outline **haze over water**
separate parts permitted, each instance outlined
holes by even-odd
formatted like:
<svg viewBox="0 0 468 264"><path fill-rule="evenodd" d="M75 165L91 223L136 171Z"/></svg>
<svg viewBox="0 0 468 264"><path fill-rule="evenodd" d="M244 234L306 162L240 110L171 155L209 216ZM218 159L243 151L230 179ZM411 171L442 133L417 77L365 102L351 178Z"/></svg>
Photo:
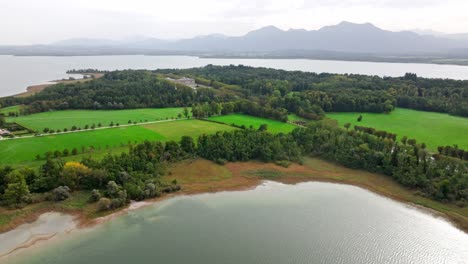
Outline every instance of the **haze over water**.
<svg viewBox="0 0 468 264"><path fill-rule="evenodd" d="M412 207L391 200L354 186L313 182L293 186L269 182L254 190L239 192L228 192L179 197L136 210L100 226L91 231L73 235L23 254L15 263L26 264L46 263L51 264L65 263L69 264L88 263L114 264L127 263L169 263L173 264L184 263L248 264L323 263L343 264L362 263L389 263L459 264L468 262L468 235L457 229L447 222Z"/></svg>
<svg viewBox="0 0 468 264"><path fill-rule="evenodd" d="M25 91L27 86L41 84L50 81L69 77L65 71L72 69L85 69L89 68L103 70L141 69L178 68L202 67L209 64L220 65L240 64L258 67L267 67L288 70L297 70L313 72L346 73L385 76L402 76L408 72L415 73L419 76L433 78L468 79L468 66L403 63L390 63L312 60L302 59L225 59L203 58L184 56L143 56L139 55L123 56L76 56L70 57L24 56L10 56L0 55L0 97L17 94Z"/></svg>

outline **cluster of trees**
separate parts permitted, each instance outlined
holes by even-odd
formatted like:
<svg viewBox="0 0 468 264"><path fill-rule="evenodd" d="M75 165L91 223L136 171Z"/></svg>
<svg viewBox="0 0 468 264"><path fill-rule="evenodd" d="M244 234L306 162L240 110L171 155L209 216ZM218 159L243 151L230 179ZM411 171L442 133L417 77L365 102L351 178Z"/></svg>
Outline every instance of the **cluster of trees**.
<svg viewBox="0 0 468 264"><path fill-rule="evenodd" d="M468 150L465 150L460 148L456 145L452 145L454 146L438 146L438 148L437 149L439 154L456 158L458 158L461 160L468 161Z"/></svg>
<svg viewBox="0 0 468 264"><path fill-rule="evenodd" d="M219 132L213 135L203 135L199 137L197 144L197 152L199 156L220 163L225 163L222 161L237 161L260 160L266 162L278 161L283 160L301 162L301 150L294 140L291 134L280 134L276 135L266 132L266 127L265 125L256 130L252 129L238 130L230 132Z"/></svg>
<svg viewBox="0 0 468 264"><path fill-rule="evenodd" d="M192 113L194 117L198 118L202 118L220 114L241 113L248 114L254 116L267 118L281 121L286 122L288 121L288 110L281 108L273 108L269 106L263 106L255 102L247 100L239 100L235 101L222 103L210 102L212 103L194 104L192 107Z"/></svg>
<svg viewBox="0 0 468 264"><path fill-rule="evenodd" d="M14 170L10 167L0 168L0 204L14 207L23 205L32 202L31 193L49 193L52 200L59 201L69 197L68 192L79 190L93 190L89 201L99 201L99 208L113 209L126 204L130 199L137 200L158 196L165 192L173 192L181 189L176 181L168 183L162 181L160 176L164 174L168 163L175 162L193 154L185 152L183 148L184 144L171 141L164 144L160 142L147 142L134 146L130 146L129 153L123 153L119 155L109 155L100 160L85 158L80 162L65 162L61 159L48 158L38 171L27 169ZM104 206L107 202L106 198L110 202L108 206ZM192 139L191 144L194 144Z"/></svg>
<svg viewBox="0 0 468 264"><path fill-rule="evenodd" d="M442 112L462 116L468 116L468 81L441 79L432 79L418 77L414 74L409 73L402 77L384 77L347 74L310 73L297 71L289 71L243 66L217 66L210 65L201 68L174 70L157 70L162 73L174 73L182 75L192 75L232 85L242 87L241 91L246 98L258 96L266 97L271 105L278 104L289 111L297 113L294 107L300 107L308 111L307 103L318 106L324 111L367 112L389 112L396 106L420 110ZM296 104L288 104L287 101L295 97Z"/></svg>
<svg viewBox="0 0 468 264"><path fill-rule="evenodd" d="M3 127L4 126L6 122L5 117L3 114L0 114L0 127Z"/></svg>
<svg viewBox="0 0 468 264"><path fill-rule="evenodd" d="M360 126L354 126L354 130L363 132L374 135L380 138L386 138L396 141L397 134L396 136L396 134L385 131L380 130L376 130L375 128ZM351 124L350 123L347 123L343 125L348 130Z"/></svg>
<svg viewBox="0 0 468 264"><path fill-rule="evenodd" d="M8 106L22 104L26 105L22 110L22 114L28 114L52 110L73 109L123 109L167 107L174 107L187 106L197 102L207 102L223 100L223 95L216 96L216 90L208 88L200 88L195 91L189 87L171 82L148 71L126 70L128 71L118 71L106 73L102 78L97 79L86 82L63 84L59 84L49 87L38 93L29 97L7 97L0 100L2 105Z"/></svg>
<svg viewBox="0 0 468 264"><path fill-rule="evenodd" d="M339 163L352 168L357 168L388 175L406 187L419 190L425 196L441 201L455 202L465 207L468 203L468 170L465 164L459 160L437 154L431 155L425 148L424 144L417 144L416 140L409 140L405 137L399 142L392 138L379 136L359 130L345 130L319 122L309 124L308 128L295 129L292 133L293 137L302 150L302 154L314 154Z"/></svg>

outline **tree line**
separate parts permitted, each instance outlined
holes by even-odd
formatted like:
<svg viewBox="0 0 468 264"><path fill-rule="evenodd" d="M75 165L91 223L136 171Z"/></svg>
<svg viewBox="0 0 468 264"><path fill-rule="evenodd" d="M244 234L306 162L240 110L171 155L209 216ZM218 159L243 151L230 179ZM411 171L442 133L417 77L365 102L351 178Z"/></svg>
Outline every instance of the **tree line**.
<svg viewBox="0 0 468 264"><path fill-rule="evenodd" d="M423 78L409 72L401 77L385 77L348 74L311 73L298 71L289 71L264 68L255 68L247 66L219 66L209 65L202 68L172 70L157 70L157 72L197 76L231 85L235 85L242 88L241 93L247 98L258 96L266 96L270 104L281 103L281 107L285 108L292 112L297 113L292 108L300 106L304 111L309 111L308 103L319 107L326 112L390 112L395 106L419 110L439 112L468 117L468 81L460 80ZM292 99L294 104L286 103Z"/></svg>
<svg viewBox="0 0 468 264"><path fill-rule="evenodd" d="M220 103L242 100L253 102L266 109L283 109L307 118L317 120L323 117L324 112L363 112L390 113L396 106L420 110L441 112L468 117L468 81L422 78L410 73L402 77L385 77L345 74L312 73L296 71L289 71L241 66L217 66L209 65L205 67L179 70L171 69L153 71L131 70L107 72L102 78L81 83L59 84L47 88L41 92L29 97L8 97L0 99L0 104L7 106L22 104L27 106L22 110L25 114L52 110L69 109L127 109L151 107L174 107L215 102ZM163 74L194 77L199 83L210 87L200 87L195 90L180 84L176 84L165 79Z"/></svg>
<svg viewBox="0 0 468 264"><path fill-rule="evenodd" d="M468 170L465 164L458 159L428 152L423 144L417 143L416 140L403 137L401 141L396 141L392 133L374 131L360 127L342 129L322 121L310 123L306 128L298 128L290 133L270 134L264 124L258 129L251 128L227 132L219 132L212 135L202 135L196 140L185 135L179 142L171 141L164 143L147 141L143 143L129 146L129 152L118 155L108 155L100 160L85 158L80 162L65 162L59 158L53 159L49 157L38 172L27 168L15 170L10 167L0 168L0 202L6 205L18 206L32 201L30 192L49 192L55 200L68 197L68 192L76 190L92 190L90 201L98 201L101 209L112 209L125 204L130 200L139 200L159 195L164 192L178 191L180 187L176 181L169 183L161 181L161 176L165 174L167 165L181 160L198 156L223 164L228 161L237 161L260 160L266 162L278 162L286 165L290 162L301 163L304 156L313 155L337 162L348 167L380 173L389 176L404 186L418 191L421 195L440 201L456 203L460 206L466 206L468 201Z"/></svg>

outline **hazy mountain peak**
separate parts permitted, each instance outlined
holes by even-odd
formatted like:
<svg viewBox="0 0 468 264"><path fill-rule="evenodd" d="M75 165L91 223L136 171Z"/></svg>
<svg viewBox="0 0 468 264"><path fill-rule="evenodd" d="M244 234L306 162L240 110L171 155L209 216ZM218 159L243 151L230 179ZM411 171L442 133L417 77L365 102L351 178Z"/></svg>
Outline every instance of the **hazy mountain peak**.
<svg viewBox="0 0 468 264"><path fill-rule="evenodd" d="M369 31L383 31L383 30L370 23L354 23L346 21L344 21L336 25L326 26L320 29L319 31L364 31L362 30Z"/></svg>
<svg viewBox="0 0 468 264"><path fill-rule="evenodd" d="M256 30L250 31L250 32L246 34L246 36L251 35L267 35L279 33L285 32L277 27L270 25L271 26L266 26Z"/></svg>

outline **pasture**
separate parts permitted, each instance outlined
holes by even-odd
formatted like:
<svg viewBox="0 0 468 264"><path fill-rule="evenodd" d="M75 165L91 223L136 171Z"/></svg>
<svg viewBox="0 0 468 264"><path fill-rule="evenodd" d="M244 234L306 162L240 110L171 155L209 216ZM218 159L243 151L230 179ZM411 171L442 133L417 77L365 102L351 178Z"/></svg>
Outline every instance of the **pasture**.
<svg viewBox="0 0 468 264"><path fill-rule="evenodd" d="M79 155L67 158L71 160L80 160L83 156L83 148L86 156L90 154L100 157L111 150L114 154L127 150L126 144L130 143L141 142L145 140L160 141L174 140L178 141L182 136L187 135L195 139L200 135L214 133L218 131L230 131L238 128L216 123L198 120L179 120L138 126L118 127L105 129L81 131L72 133L59 134L10 140L0 140L0 164L18 165L21 164L32 164L37 165L38 162L42 164L46 152L62 151L66 148L71 152L74 147L78 150ZM35 162L37 154L41 156L41 160ZM92 146L93 151L89 151Z"/></svg>
<svg viewBox="0 0 468 264"><path fill-rule="evenodd" d="M257 117L241 114L231 114L229 115L210 117L207 119L210 120L220 122L230 125L233 124L239 126L243 125L247 127L252 126L257 129L263 124L267 124L267 131L274 133L287 133L295 129L297 127L291 124L269 119Z"/></svg>
<svg viewBox="0 0 468 264"><path fill-rule="evenodd" d="M452 145L456 144L461 148L468 149L468 118L458 117L440 113L428 112L399 108L397 108L389 114L365 113L327 113L327 117L337 120L340 126L351 122L352 126L356 125L377 128L375 129L396 133L399 139L403 136L416 139L420 143L424 142L430 150L436 151L438 146ZM362 121L358 123L357 119L360 114L362 115Z"/></svg>
<svg viewBox="0 0 468 264"><path fill-rule="evenodd" d="M18 112L19 114L21 107L22 106L16 105L18 106L13 106L2 108L0 108L0 114L4 114L6 116L11 112L16 112L14 113Z"/></svg>
<svg viewBox="0 0 468 264"><path fill-rule="evenodd" d="M72 126L84 128L86 125L90 126L94 124L97 126L100 122L103 127L109 126L110 122L122 124L128 124L128 121L137 122L154 121L169 118L177 118L178 114L182 114L184 108L159 108L151 109L147 108L145 109L113 110L70 110L46 112L12 118L7 118L7 122L15 122L23 126L40 132L45 128L57 130L66 128L70 130Z"/></svg>
<svg viewBox="0 0 468 264"><path fill-rule="evenodd" d="M230 131L238 129L231 126L210 122L193 119L191 120L182 120L171 122L158 123L145 125L143 127L152 131L153 131L162 136L167 140L174 140L179 141L182 136L190 136L196 140L200 135L205 134L213 134L219 131Z"/></svg>

